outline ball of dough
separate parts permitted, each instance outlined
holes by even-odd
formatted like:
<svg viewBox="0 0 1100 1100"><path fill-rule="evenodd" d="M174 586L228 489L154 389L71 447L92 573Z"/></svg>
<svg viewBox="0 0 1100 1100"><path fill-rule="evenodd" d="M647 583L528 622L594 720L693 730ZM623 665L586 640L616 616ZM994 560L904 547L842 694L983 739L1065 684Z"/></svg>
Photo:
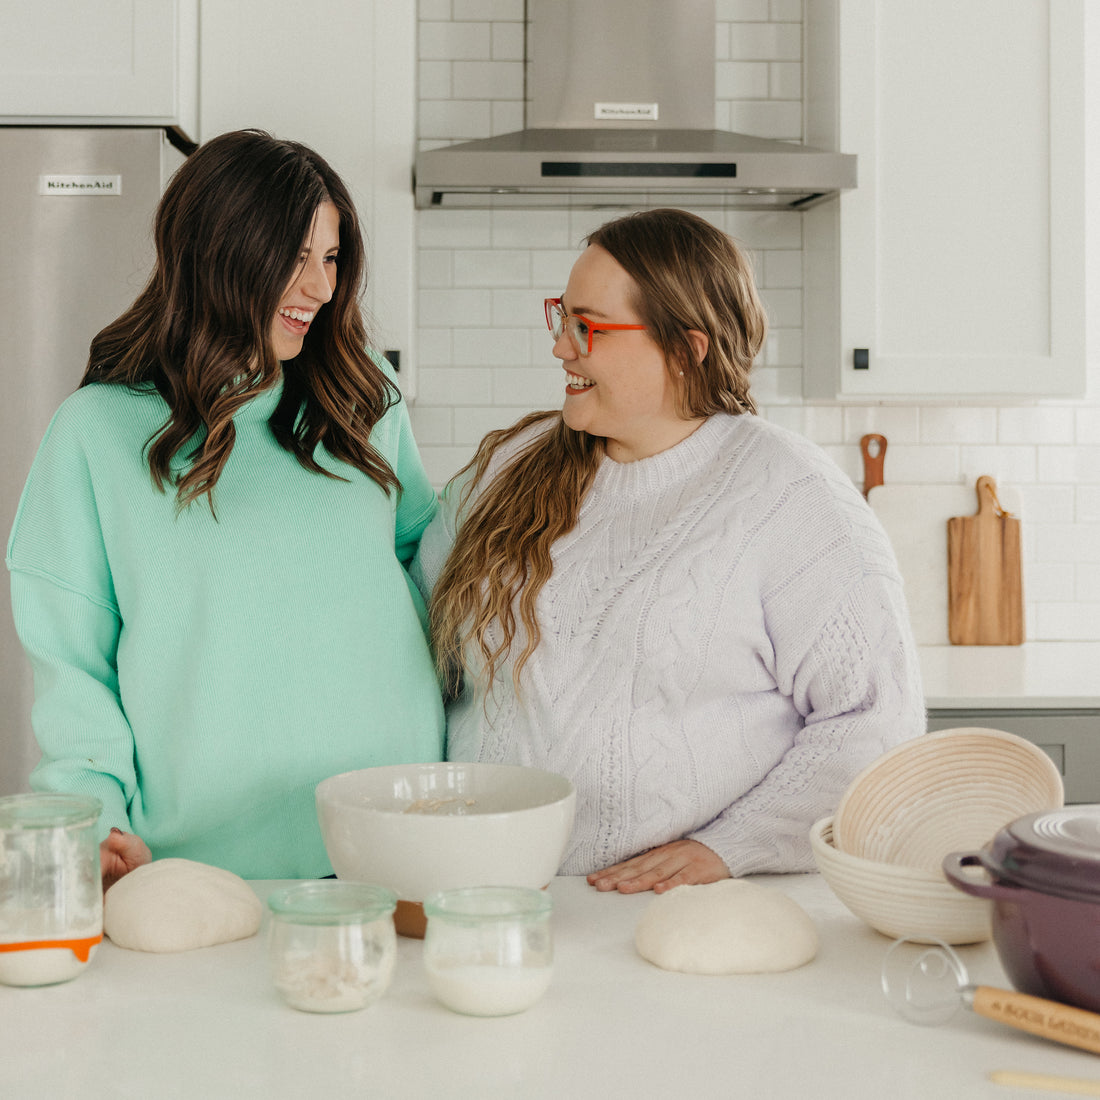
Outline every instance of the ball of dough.
<svg viewBox="0 0 1100 1100"><path fill-rule="evenodd" d="M774 972L794 969L814 959L818 948L818 935L812 920L796 902L775 889L742 880L730 879L703 885L682 885L656 897L647 907L636 929L635 947L644 958L662 969L697 974L723 974Z"/></svg>
<svg viewBox="0 0 1100 1100"><path fill-rule="evenodd" d="M257 896L242 878L224 869L184 859L165 858L137 867L113 884L104 896L104 931L115 944L124 948L152 952L179 952L245 938L256 933L261 923L263 908Z"/></svg>

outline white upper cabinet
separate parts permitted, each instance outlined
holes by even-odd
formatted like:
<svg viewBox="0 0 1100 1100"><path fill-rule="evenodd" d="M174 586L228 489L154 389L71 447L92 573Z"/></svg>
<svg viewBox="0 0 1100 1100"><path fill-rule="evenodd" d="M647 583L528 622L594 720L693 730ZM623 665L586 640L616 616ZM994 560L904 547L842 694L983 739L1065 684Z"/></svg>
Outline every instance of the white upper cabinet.
<svg viewBox="0 0 1100 1100"><path fill-rule="evenodd" d="M0 0L3 31L0 35L0 124L127 124L176 125L190 136L195 130L197 79L197 0L97 0L93 3L75 3L71 0Z"/></svg>
<svg viewBox="0 0 1100 1100"><path fill-rule="evenodd" d="M804 214L804 395L812 399L882 399L1075 397L1085 390L1085 49L1083 0L806 0L807 142L858 154L859 188Z"/></svg>

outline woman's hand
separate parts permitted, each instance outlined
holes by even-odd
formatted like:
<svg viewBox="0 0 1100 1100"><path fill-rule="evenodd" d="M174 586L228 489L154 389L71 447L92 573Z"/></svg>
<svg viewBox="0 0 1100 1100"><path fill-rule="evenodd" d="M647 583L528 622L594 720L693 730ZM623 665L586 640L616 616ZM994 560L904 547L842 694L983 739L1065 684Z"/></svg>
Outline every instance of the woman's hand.
<svg viewBox="0 0 1100 1100"><path fill-rule="evenodd" d="M730 877L728 868L715 852L700 842L689 839L682 839L656 848L587 876L588 883L601 891L616 890L623 893L643 892L650 889L659 894L682 884L704 884Z"/></svg>
<svg viewBox="0 0 1100 1100"><path fill-rule="evenodd" d="M137 867L152 861L151 851L143 840L135 834L125 833L116 828L112 828L110 834L100 845L100 852L102 887L104 892L127 873Z"/></svg>

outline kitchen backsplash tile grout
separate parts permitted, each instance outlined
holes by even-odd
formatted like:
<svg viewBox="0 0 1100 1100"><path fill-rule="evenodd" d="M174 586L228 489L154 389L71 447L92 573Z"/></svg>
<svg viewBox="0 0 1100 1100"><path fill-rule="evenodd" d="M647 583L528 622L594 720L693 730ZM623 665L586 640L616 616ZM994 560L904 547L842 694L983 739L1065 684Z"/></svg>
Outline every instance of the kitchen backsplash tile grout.
<svg viewBox="0 0 1100 1100"><path fill-rule="evenodd" d="M1090 400L994 407L958 400L928 406L808 404L801 397L801 219L795 215L699 211L734 236L752 257L773 329L755 372L754 391L763 415L818 442L859 485L863 479L857 440L867 431L883 432L889 440L886 474L890 483L970 483L987 472L1020 491L1023 524L1027 637L1036 640L1100 640L1100 363L1090 363ZM540 310L542 297L560 291L586 232L616 212L615 211L423 211L418 214L418 397L409 411L432 483L440 487L468 460L484 432L508 425L529 409L556 406L561 401L560 368L552 357ZM420 0L419 145L427 148L519 129L523 119L523 0ZM715 126L780 138L802 139L801 0L717 0Z"/></svg>

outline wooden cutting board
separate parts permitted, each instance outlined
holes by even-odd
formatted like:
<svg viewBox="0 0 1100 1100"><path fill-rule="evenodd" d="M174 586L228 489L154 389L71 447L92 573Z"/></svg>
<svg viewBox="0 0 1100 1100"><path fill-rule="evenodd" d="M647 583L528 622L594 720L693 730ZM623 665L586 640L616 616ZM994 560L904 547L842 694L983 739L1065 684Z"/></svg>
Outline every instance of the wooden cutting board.
<svg viewBox="0 0 1100 1100"><path fill-rule="evenodd" d="M978 510L976 514L950 517L947 522L948 590L948 631L950 642L957 645L1020 645L1024 640L1020 520L1007 512L999 500L995 480L989 476L981 476L976 483Z"/></svg>
<svg viewBox="0 0 1100 1100"><path fill-rule="evenodd" d="M961 484L887 484L870 487L867 496L868 502L884 527L893 547L903 581L915 639L919 645L950 645L948 623L948 561L946 524L949 519L972 511L975 503L974 489ZM1019 493L1006 487L999 494L1004 507L1020 515Z"/></svg>

